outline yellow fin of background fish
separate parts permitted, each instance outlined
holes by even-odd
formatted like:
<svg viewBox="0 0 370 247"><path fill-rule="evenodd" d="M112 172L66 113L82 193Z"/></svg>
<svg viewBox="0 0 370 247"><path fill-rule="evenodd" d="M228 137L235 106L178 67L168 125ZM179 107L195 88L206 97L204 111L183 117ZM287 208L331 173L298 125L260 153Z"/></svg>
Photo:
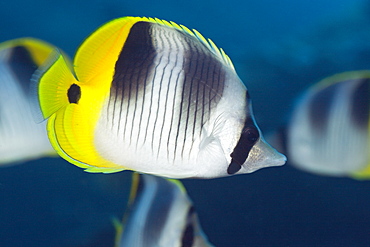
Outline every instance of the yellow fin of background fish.
<svg viewBox="0 0 370 247"><path fill-rule="evenodd" d="M317 85L313 86L312 90L318 91L329 86L339 82L340 81L352 80L362 78L370 78L370 70L360 70L356 71L349 71L336 74L328 77L320 81Z"/></svg>
<svg viewBox="0 0 370 247"><path fill-rule="evenodd" d="M182 193L186 194L187 193L185 188L184 186L179 180L175 179L167 179L168 181L176 185Z"/></svg>
<svg viewBox="0 0 370 247"><path fill-rule="evenodd" d="M137 195L137 193L139 182L140 177L139 173L135 172L133 172L132 177L131 188L128 203L129 205L133 205L132 204Z"/></svg>
<svg viewBox="0 0 370 247"><path fill-rule="evenodd" d="M115 231L115 237L114 244L115 242L114 246L116 247L119 247L119 243L121 235L122 235L124 227L123 224L118 218L114 217L113 216L112 221Z"/></svg>
<svg viewBox="0 0 370 247"><path fill-rule="evenodd" d="M367 167L362 170L354 172L355 173L350 174L350 177L360 180L370 179L370 163Z"/></svg>
<svg viewBox="0 0 370 247"><path fill-rule="evenodd" d="M54 46L45 41L34 38L28 37L24 37L26 38L20 38L7 41L4 42L0 44L0 50L9 48L17 46L21 46L26 47L29 52L30 52L33 59L36 64L40 66L44 63L46 58L47 58L54 48Z"/></svg>

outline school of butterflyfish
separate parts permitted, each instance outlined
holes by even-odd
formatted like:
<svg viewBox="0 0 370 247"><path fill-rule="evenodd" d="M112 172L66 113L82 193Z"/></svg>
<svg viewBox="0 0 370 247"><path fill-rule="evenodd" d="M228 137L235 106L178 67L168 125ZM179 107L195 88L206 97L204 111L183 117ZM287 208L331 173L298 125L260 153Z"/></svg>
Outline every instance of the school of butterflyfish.
<svg viewBox="0 0 370 247"><path fill-rule="evenodd" d="M141 17L123 17L108 22L91 34L79 47L72 63L60 49L43 41L31 38L23 38L0 43L0 164L4 166L46 156L60 156L71 163L93 173L110 173L126 170L134 171L128 209L122 222L117 223L116 246L211 246L202 230L194 206L178 178L214 178L253 172L261 168L284 165L286 157L270 146L265 140L253 116L250 97L247 89L238 76L229 57L210 40L203 37L198 31L164 20ZM288 155L291 164L304 170L324 175L345 176L361 179L370 177L369 150L370 71L354 71L340 74L327 78L308 89L299 99L295 105L289 121L275 139L282 143L282 151Z"/></svg>

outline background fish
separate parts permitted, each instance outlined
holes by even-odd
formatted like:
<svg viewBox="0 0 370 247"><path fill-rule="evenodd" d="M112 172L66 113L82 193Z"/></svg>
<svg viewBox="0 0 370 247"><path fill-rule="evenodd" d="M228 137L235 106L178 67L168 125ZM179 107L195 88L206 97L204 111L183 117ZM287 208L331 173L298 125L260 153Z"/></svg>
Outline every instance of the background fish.
<svg viewBox="0 0 370 247"><path fill-rule="evenodd" d="M348 176L358 178L370 178L369 114L370 106L370 71L354 71L334 75L321 81L307 90L299 101L295 107L287 128L284 130L285 148L291 164L304 170L323 175L342 176Z"/></svg>
<svg viewBox="0 0 370 247"><path fill-rule="evenodd" d="M267 144L255 122L247 89L238 77L228 56L211 41L206 39L195 30L191 31L182 25L157 19L133 17L125 17L108 22L88 37L78 50L74 60L74 72L68 69L61 54L56 54L46 67L38 72L35 79L38 84L39 101L43 117L49 119L48 123L49 137L53 146L62 157L74 164L91 172L114 172L126 169L175 178L211 178L252 172L263 167L284 165L286 158Z"/></svg>
<svg viewBox="0 0 370 247"><path fill-rule="evenodd" d="M201 228L198 218L193 205L180 181L166 179L159 177L150 175L134 173L128 210L124 218L123 225L117 228L118 232L116 246L121 247L135 246L138 247L163 247L161 246L181 247L185 246L192 247L209 247L213 246L208 241Z"/></svg>
<svg viewBox="0 0 370 247"><path fill-rule="evenodd" d="M30 38L22 38L5 42L0 44L0 164L1 166L20 162L45 156L56 155L56 153L50 144L46 132L46 123L37 124L33 118L30 105L33 101L30 98L30 80L32 75L35 71L46 59L55 47L43 41Z"/></svg>

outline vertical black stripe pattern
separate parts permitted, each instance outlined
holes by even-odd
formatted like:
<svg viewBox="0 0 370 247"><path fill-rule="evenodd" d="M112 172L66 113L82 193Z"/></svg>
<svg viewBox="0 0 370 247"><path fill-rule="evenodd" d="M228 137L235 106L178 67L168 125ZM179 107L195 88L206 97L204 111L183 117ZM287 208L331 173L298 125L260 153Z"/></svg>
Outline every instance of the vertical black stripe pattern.
<svg viewBox="0 0 370 247"><path fill-rule="evenodd" d="M311 99L308 109L309 119L313 129L318 133L324 133L327 129L329 118L329 114L332 109L333 105L333 101L338 90L340 86L339 83L335 83L315 93Z"/></svg>
<svg viewBox="0 0 370 247"><path fill-rule="evenodd" d="M169 186L169 182L164 179L155 177L157 188L153 197L154 198L153 202L150 207L145 224L143 232L145 237L143 241L144 246L152 246L153 242L159 244L157 241L161 239L161 235L167 233L162 233L166 223L172 219L167 218L169 217L170 210L174 201L177 187L173 186Z"/></svg>
<svg viewBox="0 0 370 247"><path fill-rule="evenodd" d="M176 129L175 147L174 154L183 158L185 149L192 150L194 139L201 136L202 127L209 119L211 114L211 110L215 107L221 98L224 89L225 73L222 63L216 59L208 50L209 49L193 37L183 34L183 41L189 48L185 50L184 59L184 77L181 95L179 119Z"/></svg>
<svg viewBox="0 0 370 247"><path fill-rule="evenodd" d="M28 93L30 85L30 80L33 74L38 67L34 60L33 59L30 52L24 47L22 46L17 46L13 48L12 47L8 63L14 74L17 78L27 96L29 94Z"/></svg>
<svg viewBox="0 0 370 247"><path fill-rule="evenodd" d="M150 24L143 22L139 22L133 26L130 32L116 63L111 89L111 98L108 109L114 112L112 122L113 125L115 116L117 118L119 123L117 129L118 133L122 131L125 136L129 124L132 129L134 124L133 122L134 118L129 118L131 111L136 117L137 112L140 112L140 109L136 109L140 91L145 95L148 75L154 66L153 62L156 52L151 42L150 35ZM127 107L123 109L123 103L127 102ZM116 109L119 111L119 115L116 116ZM142 101L145 99L142 96Z"/></svg>
<svg viewBox="0 0 370 247"><path fill-rule="evenodd" d="M350 101L351 107L351 118L354 124L359 127L363 129L367 129L369 125L370 109L370 79L368 78L360 80L359 84L355 89L353 93Z"/></svg>
<svg viewBox="0 0 370 247"><path fill-rule="evenodd" d="M169 160L189 156L195 141L200 139L202 128L210 118L212 110L219 102L223 93L226 73L224 65L221 60L196 38L182 31L155 23L139 22L133 25L116 63L108 106L108 123L114 132L125 140L129 139L131 144L135 143L137 149L144 145L150 145L153 154L159 156L163 151Z"/></svg>

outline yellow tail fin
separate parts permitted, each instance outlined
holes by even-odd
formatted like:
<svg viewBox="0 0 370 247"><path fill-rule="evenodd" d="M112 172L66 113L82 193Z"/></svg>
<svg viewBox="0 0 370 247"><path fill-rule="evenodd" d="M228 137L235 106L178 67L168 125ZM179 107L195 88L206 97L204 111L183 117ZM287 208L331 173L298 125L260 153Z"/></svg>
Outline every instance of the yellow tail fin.
<svg viewBox="0 0 370 247"><path fill-rule="evenodd" d="M32 79L38 99L39 108L41 112L42 119L46 119L56 112L69 104L67 92L71 85L78 82L71 71L68 63L59 50L55 50L50 56L46 63L38 69L34 74Z"/></svg>

